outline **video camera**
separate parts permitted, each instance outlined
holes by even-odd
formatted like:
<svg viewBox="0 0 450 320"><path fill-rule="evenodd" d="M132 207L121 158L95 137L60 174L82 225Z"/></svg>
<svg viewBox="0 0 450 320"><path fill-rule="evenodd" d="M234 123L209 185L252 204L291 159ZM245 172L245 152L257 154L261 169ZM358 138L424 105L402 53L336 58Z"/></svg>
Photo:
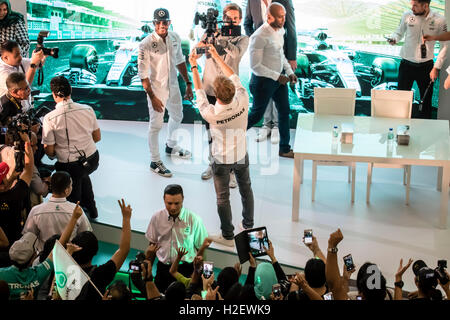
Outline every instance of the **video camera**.
<svg viewBox="0 0 450 320"><path fill-rule="evenodd" d="M195 25L198 25L201 21L201 27L205 30L206 36L205 43L211 44L215 45L215 40L216 34L218 30L218 24L222 24L222 27L220 29L220 34L223 36L230 36L234 37L237 36L241 36L241 26L237 25L233 25L233 23L231 20L219 21L217 18L219 14L218 10L212 8L208 8L206 13L200 14L197 11L194 21ZM207 47L203 47L196 49L197 54L202 54L207 52Z"/></svg>
<svg viewBox="0 0 450 320"><path fill-rule="evenodd" d="M38 35L36 49L35 47L35 52L42 50L45 56L51 56L54 58L58 58L59 56L59 49L58 47L52 48L45 48L44 45L44 39L49 36L50 32L48 31L40 31Z"/></svg>
<svg viewBox="0 0 450 320"><path fill-rule="evenodd" d="M14 116L11 121L8 125L7 132L12 138L14 143L14 147L15 153L14 152L15 166L15 172L21 172L24 170L25 162L25 144L20 135L20 133L24 133L29 134L31 126L31 122L30 117L26 114L19 114Z"/></svg>

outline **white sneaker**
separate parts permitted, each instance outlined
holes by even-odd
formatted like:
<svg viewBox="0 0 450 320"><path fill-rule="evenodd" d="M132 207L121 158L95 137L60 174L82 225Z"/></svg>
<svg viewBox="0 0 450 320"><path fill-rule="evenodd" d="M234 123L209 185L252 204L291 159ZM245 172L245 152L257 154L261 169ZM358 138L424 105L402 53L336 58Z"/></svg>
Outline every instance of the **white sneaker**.
<svg viewBox="0 0 450 320"><path fill-rule="evenodd" d="M176 145L175 147L171 148L166 144L166 148L165 150L166 154L173 156L175 156L183 159L187 159L191 158L191 152L180 147L181 146Z"/></svg>
<svg viewBox="0 0 450 320"><path fill-rule="evenodd" d="M271 143L274 144L278 144L280 140L279 131L278 127L273 127L271 131Z"/></svg>
<svg viewBox="0 0 450 320"><path fill-rule="evenodd" d="M212 169L211 165L208 165L208 167L201 175L202 180L207 180L211 178L212 176Z"/></svg>
<svg viewBox="0 0 450 320"><path fill-rule="evenodd" d="M237 183L235 175L234 171L230 172L230 176L229 187L231 188L235 188L237 187Z"/></svg>
<svg viewBox="0 0 450 320"><path fill-rule="evenodd" d="M271 134L271 129L265 126L263 126L258 132L257 137L255 139L256 142L261 142L267 139Z"/></svg>
<svg viewBox="0 0 450 320"><path fill-rule="evenodd" d="M223 235L219 234L221 235L213 235L208 237L214 242L230 247L234 247L235 245L235 244L234 240L229 240L224 238Z"/></svg>

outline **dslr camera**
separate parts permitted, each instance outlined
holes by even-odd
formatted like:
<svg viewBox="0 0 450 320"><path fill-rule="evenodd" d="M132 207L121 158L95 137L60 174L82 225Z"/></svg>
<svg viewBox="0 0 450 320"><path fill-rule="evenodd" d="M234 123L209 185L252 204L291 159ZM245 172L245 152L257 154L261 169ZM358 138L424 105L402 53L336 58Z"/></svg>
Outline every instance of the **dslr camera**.
<svg viewBox="0 0 450 320"><path fill-rule="evenodd" d="M443 285L447 284L450 280L446 273L445 274L445 270L447 267L447 260L438 260L438 266L435 270L435 272L441 284Z"/></svg>
<svg viewBox="0 0 450 320"><path fill-rule="evenodd" d="M44 45L44 39L49 36L50 32L48 31L40 31L38 35L36 49L35 47L35 52L37 52L42 50L45 56L51 56L54 58L58 58L59 56L59 49L58 47L52 48L45 48Z"/></svg>
<svg viewBox="0 0 450 320"><path fill-rule="evenodd" d="M138 252L136 256L135 260L130 261L129 265L129 269L133 271L137 271L141 272L142 271L141 264L144 264L146 268L147 266L147 262L144 262L145 258L146 258L144 253L142 252Z"/></svg>

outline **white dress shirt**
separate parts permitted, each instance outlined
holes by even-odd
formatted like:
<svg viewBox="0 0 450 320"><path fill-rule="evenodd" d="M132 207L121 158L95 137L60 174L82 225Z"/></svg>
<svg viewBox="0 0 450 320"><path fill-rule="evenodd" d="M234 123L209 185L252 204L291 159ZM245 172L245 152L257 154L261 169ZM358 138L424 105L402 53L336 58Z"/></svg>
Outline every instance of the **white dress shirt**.
<svg viewBox="0 0 450 320"><path fill-rule="evenodd" d="M402 17L399 27L390 37L398 42L405 36L404 44L400 52L400 56L404 59L416 63L420 63L432 60L434 59L434 55L435 41L426 41L427 54L426 58L421 58L421 53L422 35L438 35L447 31L447 25L444 17L430 10L428 16L417 16L412 13L412 11L406 12ZM434 68L441 69L445 60L448 45L448 41L440 41L440 51L434 65Z"/></svg>
<svg viewBox="0 0 450 320"><path fill-rule="evenodd" d="M267 22L267 11L269 6L271 5L272 1L273 0L267 0L267 7L263 0L261 0L261 10L262 18L264 22Z"/></svg>
<svg viewBox="0 0 450 320"><path fill-rule="evenodd" d="M249 52L250 54L250 66L253 73L257 76L269 78L277 81L279 77L284 70L288 76L294 74L290 65L285 57L283 48L284 42L284 35L285 31L283 27L276 31L266 22L251 35L250 40Z"/></svg>
<svg viewBox="0 0 450 320"><path fill-rule="evenodd" d="M44 117L42 139L42 143L48 145L55 145L56 154L58 161L64 163L77 161L80 155L76 149L85 152L87 158L96 152L96 146L91 133L99 128L94 110L90 106L76 103L70 99L57 103L55 109Z"/></svg>
<svg viewBox="0 0 450 320"><path fill-rule="evenodd" d="M37 236L36 249L38 251L42 251L45 241L54 235L59 234L61 235L70 220L76 204L68 201L64 198L57 198L51 197L49 201L35 206L31 209L22 232L24 234L28 232L32 232ZM92 228L86 215L84 213L79 219L70 238L71 240L78 234L85 231L92 231Z"/></svg>
<svg viewBox="0 0 450 320"><path fill-rule="evenodd" d="M145 236L150 242L159 244L160 248L156 253L158 260L165 264L170 264L177 258L177 248L184 247L188 252L181 260L187 262L192 262L197 253L197 251L202 245L204 240L208 234L201 218L191 211L183 207L178 217L173 221L166 209L156 212L152 217L146 232Z"/></svg>
<svg viewBox="0 0 450 320"><path fill-rule="evenodd" d="M0 97L6 94L8 91L6 84L6 80L10 74L16 72L25 73L29 70L31 63L31 59L22 58L21 66L17 67L9 65L3 61L0 56ZM21 101L22 107L23 112L25 112L31 108L31 94L29 98L30 99Z"/></svg>
<svg viewBox="0 0 450 320"><path fill-rule="evenodd" d="M196 90L197 101L197 105L202 117L210 124L210 129L212 140L212 146L211 150L213 158L222 164L233 164L245 158L247 152L246 143L246 131L248 119L249 100L249 96L246 89L242 85L238 77L235 73L230 78L234 85L236 90L235 95L231 103L227 105L223 105L218 102L214 105L209 104L204 90Z"/></svg>
<svg viewBox="0 0 450 320"><path fill-rule="evenodd" d="M147 36L139 45L138 62L138 72L140 79L149 79L152 88L157 98L164 102L169 98L169 90L179 90L176 66L186 61L182 53L181 43L181 39L176 33L169 31L165 41L155 32Z"/></svg>
<svg viewBox="0 0 450 320"><path fill-rule="evenodd" d="M447 71L447 72L450 76L450 66L449 66L446 71Z"/></svg>

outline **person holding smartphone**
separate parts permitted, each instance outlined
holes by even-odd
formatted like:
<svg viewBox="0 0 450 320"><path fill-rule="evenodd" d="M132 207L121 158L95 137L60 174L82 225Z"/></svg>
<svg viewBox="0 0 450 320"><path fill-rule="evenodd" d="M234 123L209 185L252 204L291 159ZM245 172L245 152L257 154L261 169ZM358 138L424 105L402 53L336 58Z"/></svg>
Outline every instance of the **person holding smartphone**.
<svg viewBox="0 0 450 320"><path fill-rule="evenodd" d="M431 0L411 0L411 11L406 12L402 17L400 24L396 31L388 38L388 44L395 45L404 38L404 44L401 49L400 54L402 59L399 67L398 86L398 90L411 90L415 80L420 90L420 95L423 100L425 92L431 80L434 81L438 78L439 70L443 67L448 48L446 41L440 41L440 53L434 63L434 56L435 40L425 42L421 39L425 34L433 36L439 35L447 30L447 25L444 17L430 9L430 4ZM432 113L432 105L433 87L431 87L429 93L424 102L421 117L431 119Z"/></svg>

